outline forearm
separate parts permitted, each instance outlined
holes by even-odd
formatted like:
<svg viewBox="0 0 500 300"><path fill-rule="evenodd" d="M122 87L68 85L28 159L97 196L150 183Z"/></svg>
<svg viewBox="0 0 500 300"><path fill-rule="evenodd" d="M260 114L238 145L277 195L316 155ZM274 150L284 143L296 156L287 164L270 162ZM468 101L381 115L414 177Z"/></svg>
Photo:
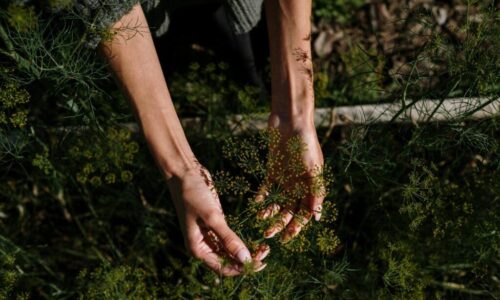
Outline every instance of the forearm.
<svg viewBox="0 0 500 300"><path fill-rule="evenodd" d="M113 26L113 30L128 25L138 26L137 30L122 30L110 41L101 43L100 48L102 55L109 61L109 65L118 83L131 103L138 121L152 153L164 174L168 178L179 175L194 165L194 156L190 148L173 105L148 26L145 16L139 3L126 15Z"/></svg>
<svg viewBox="0 0 500 300"><path fill-rule="evenodd" d="M271 63L272 99L270 125L275 126L285 123L293 127L297 126L310 125L314 126L314 105L313 72L311 57L311 25L310 21L311 13L311 0L266 0L265 4L267 21L269 32L270 51Z"/></svg>

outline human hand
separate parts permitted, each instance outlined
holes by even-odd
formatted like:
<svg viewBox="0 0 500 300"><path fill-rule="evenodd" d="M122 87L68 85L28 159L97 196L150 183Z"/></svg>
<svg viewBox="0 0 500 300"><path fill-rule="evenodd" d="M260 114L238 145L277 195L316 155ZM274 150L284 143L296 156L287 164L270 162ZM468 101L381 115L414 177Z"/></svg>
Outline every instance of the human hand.
<svg viewBox="0 0 500 300"><path fill-rule="evenodd" d="M230 276L240 275L244 272L243 263L252 263L254 272L262 270L266 265L261 262L268 254L270 250L268 245L261 245L256 252L252 255L241 239L227 225L218 196L209 173L203 166L198 164L195 168L187 171L181 176L169 179L168 184L177 212L186 247L191 255L201 260L209 267L221 275ZM224 259L228 259L228 264L223 264Z"/></svg>
<svg viewBox="0 0 500 300"><path fill-rule="evenodd" d="M325 184L321 173L324 166L323 154L319 143L314 125L297 126L293 129L289 126L279 124L275 127L270 121L270 128L277 131L278 140L270 142L269 157L274 162L268 163L267 178L255 199L258 202L263 202L269 194L268 190L270 186L275 185L284 190L282 194L287 198L285 203L280 204L274 203L269 204L266 208L258 213L258 217L264 219L272 217L277 218L264 233L264 237L270 238L282 231L281 241L286 242L295 237L314 215L316 221L320 221L322 206L326 193ZM303 145L302 150L294 152L287 149L292 145L291 139Z"/></svg>

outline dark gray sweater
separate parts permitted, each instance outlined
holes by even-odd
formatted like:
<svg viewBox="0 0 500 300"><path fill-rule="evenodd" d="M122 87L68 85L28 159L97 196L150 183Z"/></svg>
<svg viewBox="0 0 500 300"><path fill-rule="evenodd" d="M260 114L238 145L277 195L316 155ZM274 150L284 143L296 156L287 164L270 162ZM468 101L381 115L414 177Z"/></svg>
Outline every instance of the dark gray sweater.
<svg viewBox="0 0 500 300"><path fill-rule="evenodd" d="M168 12L169 2L182 1L183 5L190 0L77 0L76 9L84 17L89 20L88 25L91 34L90 34L87 45L92 48L96 48L99 42L102 38L102 32L116 22L124 15L129 12L135 4L140 3L146 14L151 30L156 36L160 36L166 32L168 28L169 20ZM236 34L247 32L255 26L261 17L261 9L263 0L224 0L223 5L225 5L231 27Z"/></svg>

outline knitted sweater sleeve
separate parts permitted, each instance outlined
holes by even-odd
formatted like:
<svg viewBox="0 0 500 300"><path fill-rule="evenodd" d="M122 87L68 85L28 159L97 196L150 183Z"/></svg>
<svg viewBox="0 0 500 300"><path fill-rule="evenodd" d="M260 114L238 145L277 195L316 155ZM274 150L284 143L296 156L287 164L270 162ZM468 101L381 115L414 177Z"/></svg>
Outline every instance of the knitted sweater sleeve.
<svg viewBox="0 0 500 300"><path fill-rule="evenodd" d="M226 0L225 4L227 7L228 17L233 30L237 34L245 33L249 31L257 24L261 17L261 13L263 0Z"/></svg>
<svg viewBox="0 0 500 300"><path fill-rule="evenodd" d="M109 33L108 29L115 23L131 10L134 5L140 2L140 0L77 0L75 6L76 11L83 19L85 23L87 35L86 42L86 46L90 48L96 48L101 40Z"/></svg>
<svg viewBox="0 0 500 300"><path fill-rule="evenodd" d="M164 9L163 6L157 5L160 1L169 1L169 0L76 0L75 8L79 16L83 17L86 27L87 35L86 42L86 46L90 48L97 48L100 41L107 36L109 28L124 15L128 13L136 3L147 4L146 8L152 6L152 1L156 4L155 9ZM238 34L247 32L255 26L261 17L261 11L263 0L225 0L224 4L227 8L228 17L233 31ZM167 12L161 12L164 16Z"/></svg>

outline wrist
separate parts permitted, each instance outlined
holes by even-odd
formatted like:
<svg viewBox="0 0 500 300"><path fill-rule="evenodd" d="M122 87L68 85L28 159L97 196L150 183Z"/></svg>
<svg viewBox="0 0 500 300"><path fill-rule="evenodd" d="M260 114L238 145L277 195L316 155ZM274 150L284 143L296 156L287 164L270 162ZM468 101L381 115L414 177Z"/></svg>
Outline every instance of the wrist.
<svg viewBox="0 0 500 300"><path fill-rule="evenodd" d="M204 166L200 163L198 161L195 157L193 160L191 164L187 165L185 164L176 169L172 176L176 181L182 182L186 182L190 180L190 178L197 177L198 177L204 173L204 172L208 172Z"/></svg>
<svg viewBox="0 0 500 300"><path fill-rule="evenodd" d="M156 111L148 112L143 111L138 113L141 128L150 150L160 170L166 179L182 176L186 171L196 167L196 158L191 148L180 123L174 110L169 107L162 109L160 106ZM158 107L161 105L151 105Z"/></svg>
<svg viewBox="0 0 500 300"><path fill-rule="evenodd" d="M195 157L193 153L191 158L174 157L168 158L163 158L157 159L160 170L164 176L168 180L174 178L177 180L182 180L187 174L191 173L199 168L199 166Z"/></svg>
<svg viewBox="0 0 500 300"><path fill-rule="evenodd" d="M297 129L314 128L314 96L306 93L301 93L293 95L286 93L279 93L279 97L273 95L273 99L271 111L268 121L269 128L270 127L285 129Z"/></svg>
<svg viewBox="0 0 500 300"><path fill-rule="evenodd" d="M315 130L314 119L314 112L310 113L298 114L293 115L287 114L283 114L271 112L271 113L268 119L268 127L278 129L281 133L288 132L298 132L308 130Z"/></svg>
<svg viewBox="0 0 500 300"><path fill-rule="evenodd" d="M281 80L277 82L273 80L272 87L272 95L271 114L270 119L275 119L279 120L280 124L288 126L304 126L313 124L314 114L314 104L315 100L313 87L310 81L303 78L301 74L293 73L286 76L281 76Z"/></svg>

